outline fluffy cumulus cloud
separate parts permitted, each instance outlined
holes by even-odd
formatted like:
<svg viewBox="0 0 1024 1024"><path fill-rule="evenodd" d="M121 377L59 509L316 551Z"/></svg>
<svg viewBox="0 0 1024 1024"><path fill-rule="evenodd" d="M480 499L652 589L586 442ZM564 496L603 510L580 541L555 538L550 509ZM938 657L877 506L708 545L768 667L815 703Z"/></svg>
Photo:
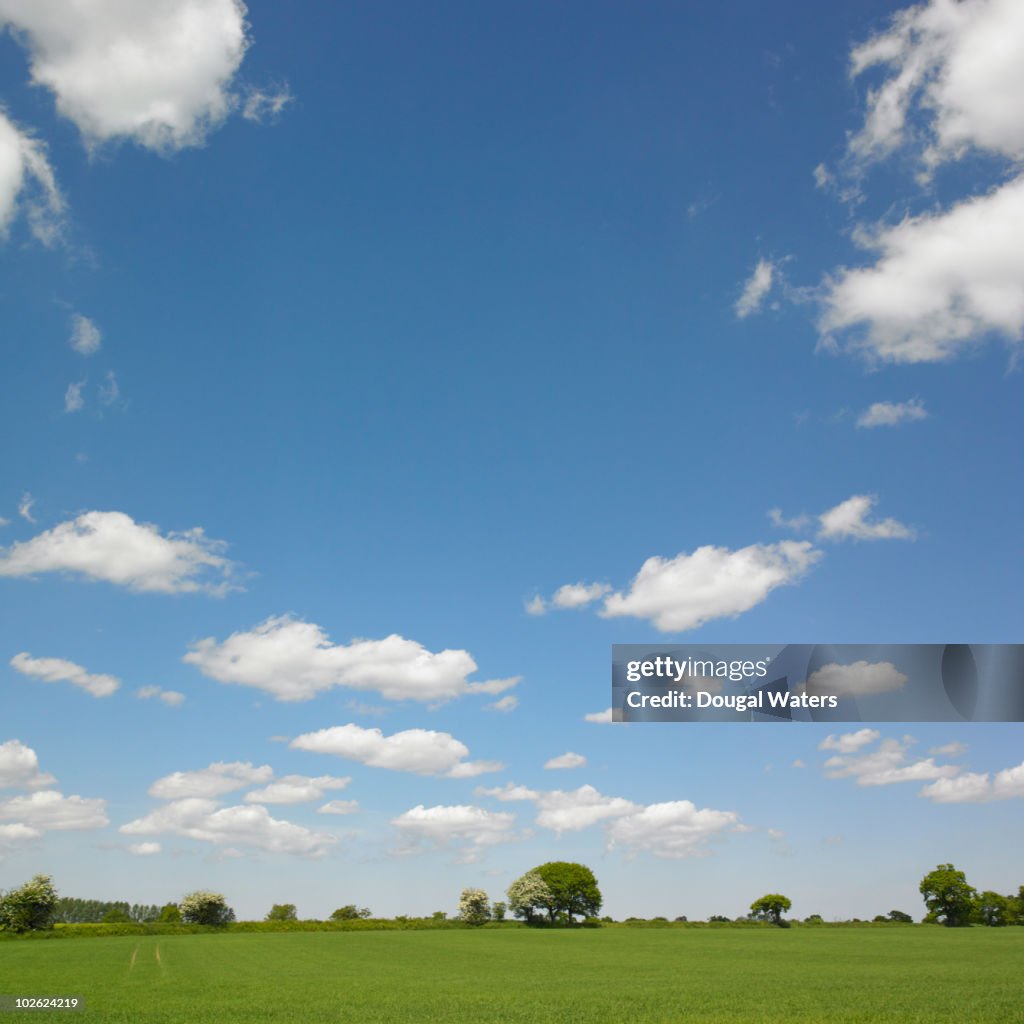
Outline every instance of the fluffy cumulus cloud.
<svg viewBox="0 0 1024 1024"><path fill-rule="evenodd" d="M317 809L318 814L344 815L356 812L359 808L359 803L355 800L330 800Z"/></svg>
<svg viewBox="0 0 1024 1024"><path fill-rule="evenodd" d="M648 805L637 813L617 818L608 827L609 845L623 849L629 855L647 852L657 857L674 859L705 855L709 852L707 844L711 839L738 824L738 815L734 812L697 808L691 801L681 800Z"/></svg>
<svg viewBox="0 0 1024 1024"><path fill-rule="evenodd" d="M223 556L224 543L206 537L201 527L177 533L162 534L155 525L138 523L125 513L90 511L27 540L0 550L0 576L29 577L48 572L64 572L91 580L108 582L141 592L177 593L202 591L219 595L235 587L231 580L235 565Z"/></svg>
<svg viewBox="0 0 1024 1024"><path fill-rule="evenodd" d="M110 697L120 686L120 681L112 675L89 673L85 668L71 661L51 657L35 658L24 651L12 657L10 665L21 674L47 682L68 682L97 698Z"/></svg>
<svg viewBox="0 0 1024 1024"><path fill-rule="evenodd" d="M921 146L921 160L929 168L951 159L959 159L970 147L1015 159L1024 156L1024 109L1006 98L1024 95L1024 7L1016 0L934 0L899 12L888 27L854 49L851 55L851 74L856 77L871 69L882 69L883 83L868 92L865 124L849 141L850 156L859 161L882 158L908 141Z"/></svg>
<svg viewBox="0 0 1024 1024"><path fill-rule="evenodd" d="M870 407L860 414L856 422L856 427L868 429L886 426L895 426L903 423L924 420L928 415L924 402L916 398L905 402L890 402L886 401L873 403Z"/></svg>
<svg viewBox="0 0 1024 1024"><path fill-rule="evenodd" d="M128 846L128 851L137 856L151 856L160 853L162 848L160 843L151 841L132 844Z"/></svg>
<svg viewBox="0 0 1024 1024"><path fill-rule="evenodd" d="M920 795L938 803L962 803L989 802L1024 797L1024 762L1017 766L997 772L993 775L986 773L966 773L954 778L940 778L921 789Z"/></svg>
<svg viewBox="0 0 1024 1024"><path fill-rule="evenodd" d="M155 699L169 707L176 708L181 706L186 698L182 692L167 690L155 685L147 685L139 688L136 692L137 697L144 700Z"/></svg>
<svg viewBox="0 0 1024 1024"><path fill-rule="evenodd" d="M526 605L527 612L532 615L545 614L549 609L566 610L582 608L600 599L612 589L609 585L601 583L586 584L582 582L560 586L548 601L537 595Z"/></svg>
<svg viewBox="0 0 1024 1024"><path fill-rule="evenodd" d="M238 102L231 87L248 45L245 5L239 0L161 0L157 3L136 3L129 0L99 0L70 4L63 0L0 0L0 23L10 24L27 50L32 81L52 92L59 112L74 122L90 146L112 139L129 139L155 150L166 152L201 144L208 132L222 122Z"/></svg>
<svg viewBox="0 0 1024 1024"><path fill-rule="evenodd" d="M252 847L269 853L314 856L323 856L337 840L331 835L317 832L287 821L273 818L264 806L255 804L221 807L216 800L198 797L175 799L149 814L121 826L119 830L124 835L176 835L229 848Z"/></svg>
<svg viewBox="0 0 1024 1024"><path fill-rule="evenodd" d="M824 310L819 325L827 346L859 350L872 359L902 363L938 362L950 359L991 334L1019 344L1024 330L1024 252L1018 242L1024 231L1024 175L986 194L963 200L945 211L906 218L901 223L858 233L858 241L879 255L874 265L853 269L841 268L826 283ZM842 332L849 332L844 341L837 340Z"/></svg>
<svg viewBox="0 0 1024 1024"><path fill-rule="evenodd" d="M807 541L785 541L775 544L757 544L736 550L707 545L669 559L655 556L646 560L627 592L616 592L606 596L601 614L605 617L629 616L646 619L662 632L678 632L696 628L713 619L735 617L761 603L776 587L797 582L822 555Z"/></svg>
<svg viewBox="0 0 1024 1024"><path fill-rule="evenodd" d="M770 260L760 259L750 277L747 281L741 294L734 307L737 318L743 319L761 310L765 299L771 289L775 275L775 266Z"/></svg>
<svg viewBox="0 0 1024 1024"><path fill-rule="evenodd" d="M350 777L287 775L275 780L263 788L251 791L244 796L245 803L296 804L323 799L325 791L345 789L351 781Z"/></svg>
<svg viewBox="0 0 1024 1024"><path fill-rule="evenodd" d="M20 823L0 824L0 850L7 850L40 838L42 834L39 830Z"/></svg>
<svg viewBox="0 0 1024 1024"><path fill-rule="evenodd" d="M106 801L100 798L85 798L76 795L66 796L55 790L41 790L27 795L21 795L0 801L0 821L13 821L39 831L62 830L89 830L105 827L109 822L106 813Z"/></svg>
<svg viewBox="0 0 1024 1024"><path fill-rule="evenodd" d="M36 752L16 739L12 739L0 744L0 789L15 788L38 789L53 786L57 781L53 775L41 772Z"/></svg>
<svg viewBox="0 0 1024 1024"><path fill-rule="evenodd" d="M256 687L281 701L305 701L335 687L374 691L391 700L437 701L475 693L497 694L517 684L518 678L473 682L467 679L478 667L466 650L444 650L435 654L416 642L394 634L380 640L354 640L348 644L333 644L320 626L283 616L272 617L248 631L235 633L219 644L213 637L199 641L183 660L219 682Z"/></svg>
<svg viewBox="0 0 1024 1024"><path fill-rule="evenodd" d="M873 495L855 495L819 515L819 537L823 539L836 540L853 539L858 540L913 539L915 535L911 528L892 518L869 522L869 516L878 499Z"/></svg>
<svg viewBox="0 0 1024 1024"><path fill-rule="evenodd" d="M565 752L567 753L551 758L545 763L544 768L549 770L568 769L573 769L586 765L587 759L582 755L572 752Z"/></svg>
<svg viewBox="0 0 1024 1024"><path fill-rule="evenodd" d="M60 240L64 229L65 204L42 144L30 134L16 126L0 108L0 239L6 237L11 225L20 213L24 213L32 234L45 245L52 246Z"/></svg>
<svg viewBox="0 0 1024 1024"><path fill-rule="evenodd" d="M403 839L402 853L415 852L424 844L440 847L457 846L460 850L460 861L468 863L477 861L488 847L516 840L514 813L493 812L471 805L442 805L430 807L419 805L394 818L391 822Z"/></svg>
<svg viewBox="0 0 1024 1024"><path fill-rule="evenodd" d="M174 772L155 781L148 790L151 796L161 799L211 798L244 788L249 785L268 783L273 777L273 770L269 765L255 766L248 762L216 762L201 770Z"/></svg>
<svg viewBox="0 0 1024 1024"><path fill-rule="evenodd" d="M806 690L808 694L821 696L854 697L875 695L894 691L903 688L909 677L899 672L891 662L871 663L861 660L848 665L832 664L824 665L809 676L806 682Z"/></svg>
<svg viewBox="0 0 1024 1024"><path fill-rule="evenodd" d="M448 733L419 729L410 729L387 736L378 728L364 728L350 722L346 725L331 727L298 736L289 744L292 748L350 759L370 766L425 775L444 775L455 778L468 777L499 770L503 767L499 762L464 760L470 752L467 746Z"/></svg>
<svg viewBox="0 0 1024 1024"><path fill-rule="evenodd" d="M937 765L933 757L914 760L907 755L913 740L905 736L903 739L883 739L874 750L866 750L867 744L862 744L850 752L837 754L826 760L824 767L826 775L830 778L854 778L859 786L882 786L906 782L924 782L942 779L949 779L959 774L960 769L957 765ZM852 737L865 734L863 730Z"/></svg>
<svg viewBox="0 0 1024 1024"><path fill-rule="evenodd" d="M834 750L844 754L853 753L879 739L881 735L877 729L863 728L854 732L838 735L829 735L819 745L818 750Z"/></svg>

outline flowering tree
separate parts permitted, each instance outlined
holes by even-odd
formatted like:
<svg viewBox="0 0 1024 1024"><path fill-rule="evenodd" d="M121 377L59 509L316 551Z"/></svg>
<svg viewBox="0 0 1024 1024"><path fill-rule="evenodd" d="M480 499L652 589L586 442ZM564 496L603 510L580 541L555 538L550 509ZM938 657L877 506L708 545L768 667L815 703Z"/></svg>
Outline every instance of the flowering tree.
<svg viewBox="0 0 1024 1024"><path fill-rule="evenodd" d="M513 882L507 890L508 906L514 916L524 919L527 924L533 923L543 909L550 905L551 893L549 888L537 871L533 870L525 874Z"/></svg>
<svg viewBox="0 0 1024 1024"><path fill-rule="evenodd" d="M204 891L195 891L185 896L179 903L181 918L184 923L208 925L222 925L234 920L234 912L227 905L225 897L221 894Z"/></svg>
<svg viewBox="0 0 1024 1024"><path fill-rule="evenodd" d="M27 883L0 896L0 930L8 930L18 932L47 929L51 927L56 908L58 897L50 875L36 875Z"/></svg>
<svg viewBox="0 0 1024 1024"><path fill-rule="evenodd" d="M462 891L459 903L459 918L466 923L477 926L485 924L490 918L490 912L488 896L482 889L468 888Z"/></svg>

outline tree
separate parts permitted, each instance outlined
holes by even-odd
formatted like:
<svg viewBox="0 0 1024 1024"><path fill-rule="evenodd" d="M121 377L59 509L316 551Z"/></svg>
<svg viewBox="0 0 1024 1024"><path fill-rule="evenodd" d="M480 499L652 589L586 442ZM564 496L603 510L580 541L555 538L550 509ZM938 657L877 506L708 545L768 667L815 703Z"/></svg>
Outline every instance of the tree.
<svg viewBox="0 0 1024 1024"><path fill-rule="evenodd" d="M297 921L297 916L296 906L292 904L274 904L265 919L268 921Z"/></svg>
<svg viewBox="0 0 1024 1024"><path fill-rule="evenodd" d="M1012 909L1013 898L1003 896L993 891L985 891L978 896L975 906L974 913L976 920L985 925L998 927L1007 925L1012 915Z"/></svg>
<svg viewBox="0 0 1024 1024"><path fill-rule="evenodd" d="M504 920L508 908L506 903L502 901L495 901L492 905L491 911L492 917L495 921L500 922Z"/></svg>
<svg viewBox="0 0 1024 1024"><path fill-rule="evenodd" d="M50 875L36 875L29 882L0 896L0 930L7 930L20 933L35 930L45 930L51 928L58 900L57 894Z"/></svg>
<svg viewBox="0 0 1024 1024"><path fill-rule="evenodd" d="M782 914L791 908L791 902L786 896L779 894L767 894L752 903L750 907L751 917L769 922L778 926L783 926Z"/></svg>
<svg viewBox="0 0 1024 1024"><path fill-rule="evenodd" d="M157 919L160 923L180 923L182 919L181 911L177 904L173 903L168 903L161 908Z"/></svg>
<svg viewBox="0 0 1024 1024"><path fill-rule="evenodd" d="M513 882L507 889L508 905L514 916L522 918L530 925L534 922L541 908L547 905L552 897L547 885L536 870L532 870Z"/></svg>
<svg viewBox="0 0 1024 1024"><path fill-rule="evenodd" d="M114 907L106 912L101 919L101 923L109 924L118 923L128 923L133 921L128 912L118 907Z"/></svg>
<svg viewBox="0 0 1024 1024"><path fill-rule="evenodd" d="M225 898L222 894L205 891L196 891L187 895L181 900L179 907L182 921L191 924L211 925L220 926L234 920L234 913L227 904Z"/></svg>
<svg viewBox="0 0 1024 1024"><path fill-rule="evenodd" d="M929 912L925 920L940 921L945 925L951 927L968 926L977 894L975 889L968 884L964 873L955 869L952 864L942 864L923 878L919 888Z"/></svg>
<svg viewBox="0 0 1024 1024"><path fill-rule="evenodd" d="M549 862L534 869L546 886L550 895L540 904L548 913L550 922L573 923L575 917L597 917L602 904L602 897L595 877L589 867L573 862Z"/></svg>
<svg viewBox="0 0 1024 1024"><path fill-rule="evenodd" d="M904 912L897 910L890 910L888 917L888 921L903 923L913 923L913 919L912 916Z"/></svg>
<svg viewBox="0 0 1024 1024"><path fill-rule="evenodd" d="M372 914L369 908L357 908L356 905L347 905L337 908L330 916L330 920L338 921L347 920L365 919L370 918Z"/></svg>
<svg viewBox="0 0 1024 1024"><path fill-rule="evenodd" d="M474 888L467 888L461 892L459 904L459 919L470 925L479 926L485 924L490 918L489 900L486 891Z"/></svg>

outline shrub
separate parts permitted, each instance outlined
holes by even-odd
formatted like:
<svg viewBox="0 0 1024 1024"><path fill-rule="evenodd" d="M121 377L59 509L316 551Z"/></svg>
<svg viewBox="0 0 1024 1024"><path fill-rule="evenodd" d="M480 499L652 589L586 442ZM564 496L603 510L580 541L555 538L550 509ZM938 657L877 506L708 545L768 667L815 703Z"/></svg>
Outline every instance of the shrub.
<svg viewBox="0 0 1024 1024"><path fill-rule="evenodd" d="M37 875L19 888L10 890L0 898L0 930L9 930L17 933L51 929L58 899L51 876Z"/></svg>

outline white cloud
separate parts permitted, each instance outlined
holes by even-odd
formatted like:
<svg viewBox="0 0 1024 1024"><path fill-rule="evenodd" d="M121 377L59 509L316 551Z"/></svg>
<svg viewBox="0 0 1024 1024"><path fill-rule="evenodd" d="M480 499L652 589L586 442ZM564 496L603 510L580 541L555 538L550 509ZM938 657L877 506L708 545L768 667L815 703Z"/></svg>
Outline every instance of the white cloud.
<svg viewBox="0 0 1024 1024"><path fill-rule="evenodd" d="M0 0L0 21L14 25L17 38L27 47L32 81L53 91L59 113L73 121L89 145L126 137L161 153L201 144L207 134L224 120L236 102L230 88L248 45L245 5L239 0L162 0L158 3L135 3L130 0L97 0L69 5L65 0Z"/></svg>
<svg viewBox="0 0 1024 1024"><path fill-rule="evenodd" d="M791 763L791 767L795 769L802 769L806 767L806 763L801 759L797 758Z"/></svg>
<svg viewBox="0 0 1024 1024"><path fill-rule="evenodd" d="M960 767L950 765L937 765L932 757L911 762L906 755L911 741L906 737L902 740L883 739L878 748L872 752L841 754L831 757L825 763L825 773L830 778L853 777L859 786L882 786L905 782L926 781L950 778L960 773Z"/></svg>
<svg viewBox="0 0 1024 1024"><path fill-rule="evenodd" d="M857 428L874 428L882 426L893 426L908 422L919 421L927 418L928 414L923 402L918 397L908 401L895 403L886 401L874 403L859 416L856 422Z"/></svg>
<svg viewBox="0 0 1024 1024"><path fill-rule="evenodd" d="M84 407L84 400L82 396L82 390L86 382L85 380L78 382L73 382L67 386L64 398L64 412L71 413L79 411Z"/></svg>
<svg viewBox="0 0 1024 1024"><path fill-rule="evenodd" d="M599 599L613 589L609 585L600 583L586 584L581 582L574 584L567 584L558 588L552 597L551 602L552 606L559 609L574 609L583 607Z"/></svg>
<svg viewBox="0 0 1024 1024"><path fill-rule="evenodd" d="M536 822L540 825L557 833L578 831L603 821L629 814L634 814L640 810L640 806L623 798L606 796L590 785L584 785L575 790L540 792L536 798L538 812Z"/></svg>
<svg viewBox="0 0 1024 1024"><path fill-rule="evenodd" d="M514 830L515 815L504 812L491 812L475 806L463 805L425 807L420 804L391 820L406 842L405 852L413 852L418 845L424 842L443 847L456 843L463 850L459 859L466 863L478 860L488 847L513 841L516 837Z"/></svg>
<svg viewBox="0 0 1024 1024"><path fill-rule="evenodd" d="M1024 798L1024 761L1020 765L1000 771L991 776L987 773L966 773L956 778L942 778L924 787L918 794L939 803L989 802L1007 799Z"/></svg>
<svg viewBox="0 0 1024 1024"><path fill-rule="evenodd" d="M217 800L190 797L173 801L158 808L150 814L121 826L119 832L128 835L148 835L171 834L229 847L248 846L276 854L323 855L337 841L333 836L317 832L284 820L274 819L262 805L240 805L219 808Z"/></svg>
<svg viewBox="0 0 1024 1024"><path fill-rule="evenodd" d="M878 499L872 495L854 495L819 516L820 527L819 538L838 540L848 538L861 540L896 539L913 539L915 535L912 529L892 518L888 518L875 522L869 522L867 518Z"/></svg>
<svg viewBox="0 0 1024 1024"><path fill-rule="evenodd" d="M114 676L103 674L92 674L76 663L61 658L34 658L26 652L21 652L11 659L10 664L19 673L48 682L68 682L97 698L110 697L120 686L120 681Z"/></svg>
<svg viewBox="0 0 1024 1024"><path fill-rule="evenodd" d="M670 560L655 556L646 560L626 593L614 592L605 599L602 615L606 617L632 616L647 619L662 632L677 632L696 628L713 619L735 617L761 603L775 587L797 582L822 555L808 542L784 541L777 544L755 544L735 551L710 545L698 548L692 554L682 553Z"/></svg>
<svg viewBox="0 0 1024 1024"><path fill-rule="evenodd" d="M528 614L536 616L545 614L547 610L547 605L544 599L539 595L535 595L530 601L525 604L525 609Z"/></svg>
<svg viewBox="0 0 1024 1024"><path fill-rule="evenodd" d="M750 277L745 284L743 291L734 308L736 316L741 319L760 311L765 298L772 287L775 271L775 266L771 260L760 259Z"/></svg>
<svg viewBox="0 0 1024 1024"><path fill-rule="evenodd" d="M177 708L183 704L186 698L184 694L177 691L169 690L165 690L158 686L152 685L140 687L136 692L136 696L140 699L158 699L169 707Z"/></svg>
<svg viewBox="0 0 1024 1024"><path fill-rule="evenodd" d="M160 853L162 848L160 842L142 842L128 845L128 850L133 854L139 856L151 856Z"/></svg>
<svg viewBox="0 0 1024 1024"><path fill-rule="evenodd" d="M848 665L832 664L824 665L809 676L806 682L807 693L815 695L829 695L841 697L853 697L875 695L894 691L903 687L909 677L898 671L891 662L871 663L861 660Z"/></svg>
<svg viewBox="0 0 1024 1024"><path fill-rule="evenodd" d="M1022 175L987 194L963 200L946 211L907 218L899 224L858 233L858 242L880 255L873 265L855 269L842 268L826 281L825 308L819 324L827 346L838 347L834 332L855 331L844 347L878 360L900 363L940 362L978 344L991 333L1018 344L1024 332L1024 250L1017 241L1024 233L1024 179Z"/></svg>
<svg viewBox="0 0 1024 1024"><path fill-rule="evenodd" d="M35 503L35 499L29 492L25 492L20 501L18 507L18 514L28 522L34 524L36 521L32 513L32 509Z"/></svg>
<svg viewBox="0 0 1024 1024"><path fill-rule="evenodd" d="M173 593L204 591L220 595L235 586L229 581L235 566L221 554L226 544L207 538L201 528L162 535L155 525L137 523L125 513L90 511L25 541L0 550L0 576L18 577L47 572L66 572L123 586L135 591Z"/></svg>
<svg viewBox="0 0 1024 1024"><path fill-rule="evenodd" d="M767 833L770 839L775 842L780 842L785 838L785 834L784 830L773 828L768 828Z"/></svg>
<svg viewBox="0 0 1024 1024"><path fill-rule="evenodd" d="M356 812L359 808L359 804L357 800L333 800L326 803L317 809L317 813L323 814L340 815L344 815Z"/></svg>
<svg viewBox="0 0 1024 1024"><path fill-rule="evenodd" d="M596 724L609 724L613 723L613 712L611 707L598 712L584 714L584 721Z"/></svg>
<svg viewBox="0 0 1024 1024"><path fill-rule="evenodd" d="M835 750L845 754L853 753L880 738L881 734L878 730L863 728L857 731L840 735L841 736L830 735L818 745L818 750Z"/></svg>
<svg viewBox="0 0 1024 1024"><path fill-rule="evenodd" d="M224 683L252 686L269 693L280 701L304 701L334 687L377 691L387 699L437 701L474 693L497 694L517 684L519 677L470 683L467 678L478 666L466 650L446 650L434 654L415 641L393 634L382 640L353 640L349 645L333 644L318 625L282 616L269 618L249 631L236 633L220 644L213 637L199 641L182 660L197 667L205 675Z"/></svg>
<svg viewBox="0 0 1024 1024"><path fill-rule="evenodd" d="M57 781L53 775L40 772L37 754L33 749L23 744L18 739L12 739L0 744L0 788L19 788L36 789L54 785Z"/></svg>
<svg viewBox="0 0 1024 1024"><path fill-rule="evenodd" d="M965 753L968 749L966 745L958 741L953 741L949 743L929 749L930 754L938 756L956 757Z"/></svg>
<svg viewBox="0 0 1024 1024"><path fill-rule="evenodd" d="M810 524L811 520L809 516L803 513L789 518L785 517L780 509L776 507L768 510L767 515L773 526L798 531L804 530Z"/></svg>
<svg viewBox="0 0 1024 1024"><path fill-rule="evenodd" d="M572 769L584 766L588 762L585 756L572 752L567 753L551 758L545 763L544 768L549 770L564 769Z"/></svg>
<svg viewBox="0 0 1024 1024"><path fill-rule="evenodd" d="M0 239L6 237L10 227L20 211L24 210L32 235L44 245L52 246L61 240L64 229L65 203L46 155L45 147L28 133L14 125L0 107Z"/></svg>
<svg viewBox="0 0 1024 1024"><path fill-rule="evenodd" d="M18 844L32 841L39 838L43 834L39 830L20 823L0 825L0 850L10 848Z"/></svg>
<svg viewBox="0 0 1024 1024"><path fill-rule="evenodd" d="M102 335L99 329L91 319L83 315L76 313L71 318L71 334L69 340L70 347L80 354L88 356L98 351L101 346Z"/></svg>
<svg viewBox="0 0 1024 1024"><path fill-rule="evenodd" d="M519 701L517 696L511 694L500 698L496 701L486 705L486 709L496 711L502 713L509 713L517 708Z"/></svg>
<svg viewBox="0 0 1024 1024"><path fill-rule="evenodd" d="M100 798L92 799L74 795L66 797L54 790L41 790L26 796L17 796L0 801L0 820L14 820L33 829L45 830L86 830L100 828L110 823L105 813L106 801Z"/></svg>
<svg viewBox="0 0 1024 1024"><path fill-rule="evenodd" d="M120 388L114 371L106 371L104 383L100 386L99 393L99 399L101 404L105 407L109 407L115 404L120 397Z"/></svg>
<svg viewBox="0 0 1024 1024"><path fill-rule="evenodd" d="M688 800L649 804L637 813L619 818L611 823L608 830L610 846L624 848L630 856L645 851L657 857L674 859L706 855L709 840L738 823L737 813L704 808L699 810Z"/></svg>
<svg viewBox="0 0 1024 1024"><path fill-rule="evenodd" d="M249 785L269 782L273 777L273 771L269 765L255 766L248 762L214 762L204 769L195 771L175 772L156 780L148 790L150 795L159 799L178 800L185 798L212 798L243 788Z"/></svg>
<svg viewBox="0 0 1024 1024"><path fill-rule="evenodd" d="M503 802L526 801L534 801L540 798L540 792L510 782L500 787L486 787L478 786L474 791L475 795L482 796L487 796Z"/></svg>
<svg viewBox="0 0 1024 1024"><path fill-rule="evenodd" d="M286 84L278 88L270 90L261 90L253 88L247 88L242 108L242 117L249 121L259 123L266 121L276 121L283 110L294 98Z"/></svg>
<svg viewBox="0 0 1024 1024"><path fill-rule="evenodd" d="M880 87L868 91L867 116L863 128L850 139L849 152L854 161L864 161L882 158L907 141L925 143L920 157L927 168L961 157L970 147L1015 159L1024 156L1024 110L1006 98L1024 95L1024 10L1018 0L971 0L962 4L948 0L933 0L896 13L889 29L870 38L851 53L851 74L856 76L871 68L882 67L887 77Z"/></svg>
<svg viewBox="0 0 1024 1024"><path fill-rule="evenodd" d="M364 728L352 723L300 735L290 742L290 748L343 757L375 767L424 775L447 775L451 777L470 777L483 772L501 770L499 762L468 762L463 760L470 752L466 746L450 734L422 729L412 729L385 736L379 728Z"/></svg>
<svg viewBox="0 0 1024 1024"><path fill-rule="evenodd" d="M263 789L253 790L245 795L244 803L295 804L323 799L325 792L329 790L345 789L351 781L351 777L339 777L327 776L311 777L300 775L288 775L275 780Z"/></svg>

